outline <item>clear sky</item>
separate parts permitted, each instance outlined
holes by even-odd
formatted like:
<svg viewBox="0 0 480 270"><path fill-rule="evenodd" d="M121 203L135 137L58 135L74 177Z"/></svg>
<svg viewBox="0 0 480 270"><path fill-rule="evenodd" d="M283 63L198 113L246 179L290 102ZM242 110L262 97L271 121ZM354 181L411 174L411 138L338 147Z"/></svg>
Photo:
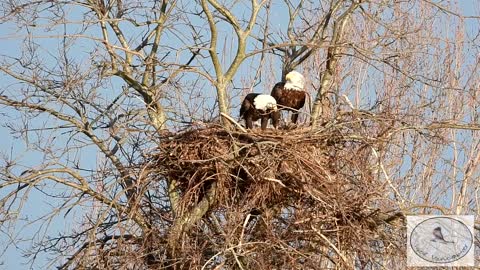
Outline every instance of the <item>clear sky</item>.
<svg viewBox="0 0 480 270"><path fill-rule="evenodd" d="M26 142L21 139L14 137L5 126L8 123L15 123L21 120L20 114L11 110L0 107L0 128L0 136L1 140L0 149L1 154L18 159L27 166L36 166L41 157L41 154L28 151L26 146ZM11 245L0 258L0 269L27 269L26 264L27 260L21 255L30 244L26 241L16 246ZM12 25L8 23L4 23L0 25L0 40L1 42L0 55L9 55L10 52L18 52L22 47L21 43L19 38L11 37L15 34L12 30ZM45 197L36 192L32 192L26 205L24 214L31 217L36 217L41 216L43 212L48 211L48 201L45 201ZM468 16L479 15L479 0L461 0L459 3L463 14ZM88 148L82 155L82 165L86 168L95 169L99 155L93 148ZM55 220L48 229L49 233L54 233L67 228L71 225L70 220L71 215L63 221L61 217ZM38 229L35 227L28 227L22 228L20 225L14 233L16 237L28 239ZM467 32L478 33L480 28L478 20L471 19L466 21ZM16 83L0 73L0 79L2 82L0 89L0 94L6 88ZM11 243L7 236L10 232L0 231L0 248ZM44 264L48 265L49 259L45 255L41 255L41 258L33 268L36 269L42 269ZM285 11L274 11L273 21L280 25L285 22L280 14ZM42 41L48 46L57 46L58 41L46 39ZM57 142L59 146L66 143L65 139L59 138ZM0 190L0 196L5 194L6 190ZM249 72L246 68L240 72ZM229 34L230 29L224 32ZM80 58L83 52L79 52ZM280 73L280 70L273 72Z"/></svg>

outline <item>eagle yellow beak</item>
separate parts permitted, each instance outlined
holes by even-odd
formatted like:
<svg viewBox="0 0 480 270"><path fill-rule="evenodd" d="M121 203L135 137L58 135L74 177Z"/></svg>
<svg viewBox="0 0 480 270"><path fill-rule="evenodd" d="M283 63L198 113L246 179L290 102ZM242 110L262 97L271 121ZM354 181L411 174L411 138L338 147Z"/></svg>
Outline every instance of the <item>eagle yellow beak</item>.
<svg viewBox="0 0 480 270"><path fill-rule="evenodd" d="M291 75L292 74L288 73L285 78L286 82L287 81L291 80Z"/></svg>

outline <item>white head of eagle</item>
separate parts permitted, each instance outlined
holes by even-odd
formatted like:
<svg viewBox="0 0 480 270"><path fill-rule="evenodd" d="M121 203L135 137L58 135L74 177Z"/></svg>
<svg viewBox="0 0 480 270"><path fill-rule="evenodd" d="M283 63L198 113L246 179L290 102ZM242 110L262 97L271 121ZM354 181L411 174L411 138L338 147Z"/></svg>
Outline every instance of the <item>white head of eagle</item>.
<svg viewBox="0 0 480 270"><path fill-rule="evenodd" d="M253 99L254 107L258 110L264 111L271 110L277 110L277 103L275 99L270 95L265 94L261 94L257 96Z"/></svg>
<svg viewBox="0 0 480 270"><path fill-rule="evenodd" d="M302 74L294 70L294 71L289 72L285 77L285 89L290 90L294 90L303 91L304 89L304 84L305 80Z"/></svg>

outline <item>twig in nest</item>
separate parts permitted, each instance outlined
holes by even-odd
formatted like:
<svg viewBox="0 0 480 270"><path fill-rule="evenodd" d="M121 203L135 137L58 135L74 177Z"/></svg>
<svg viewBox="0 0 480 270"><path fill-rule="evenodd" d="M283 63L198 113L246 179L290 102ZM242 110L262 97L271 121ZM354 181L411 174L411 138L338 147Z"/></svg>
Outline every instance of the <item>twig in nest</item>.
<svg viewBox="0 0 480 270"><path fill-rule="evenodd" d="M249 222L251 215L252 214L248 214L244 221L244 222L240 238L239 243L242 244L243 236L244 238L245 229L247 226Z"/></svg>
<svg viewBox="0 0 480 270"><path fill-rule="evenodd" d="M353 268L345 256L330 240L324 235L319 231L312 225L311 227L317 235L318 235L329 244L331 248L335 250L335 252L339 255L342 260L349 268L353 269Z"/></svg>
<svg viewBox="0 0 480 270"><path fill-rule="evenodd" d="M272 178L268 178L266 177L263 179L270 181L279 183L282 187L286 187L285 184L283 184L280 180Z"/></svg>
<svg viewBox="0 0 480 270"><path fill-rule="evenodd" d="M241 131L246 133L247 132L245 128L244 128L236 121L228 115L224 113L220 113L221 115L227 119L232 123L238 127Z"/></svg>
<svg viewBox="0 0 480 270"><path fill-rule="evenodd" d="M346 102L349 107L353 110L355 110L355 108L352 103L346 95L342 95L342 96Z"/></svg>

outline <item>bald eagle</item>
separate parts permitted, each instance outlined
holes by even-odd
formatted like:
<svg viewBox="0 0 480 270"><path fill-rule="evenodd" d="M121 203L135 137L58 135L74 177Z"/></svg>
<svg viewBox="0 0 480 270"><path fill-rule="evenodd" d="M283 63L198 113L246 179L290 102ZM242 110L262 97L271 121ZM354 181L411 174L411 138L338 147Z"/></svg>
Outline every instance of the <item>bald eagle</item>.
<svg viewBox="0 0 480 270"><path fill-rule="evenodd" d="M249 93L245 98L242 103L240 110L240 117L243 117L245 120L247 128L252 129L253 127L253 121L258 121L256 120L261 119L261 129L264 130L266 129L268 123L268 119L272 119L272 125L277 129L280 117L280 113L277 108L277 104L275 99L270 95L255 93Z"/></svg>
<svg viewBox="0 0 480 270"><path fill-rule="evenodd" d="M304 89L304 79L303 75L296 71L290 71L285 77L285 81L280 82L275 85L272 90L271 94L275 99L279 107L293 112L291 119L294 124L297 122L299 114L299 110L304 106L306 98L306 93Z"/></svg>

